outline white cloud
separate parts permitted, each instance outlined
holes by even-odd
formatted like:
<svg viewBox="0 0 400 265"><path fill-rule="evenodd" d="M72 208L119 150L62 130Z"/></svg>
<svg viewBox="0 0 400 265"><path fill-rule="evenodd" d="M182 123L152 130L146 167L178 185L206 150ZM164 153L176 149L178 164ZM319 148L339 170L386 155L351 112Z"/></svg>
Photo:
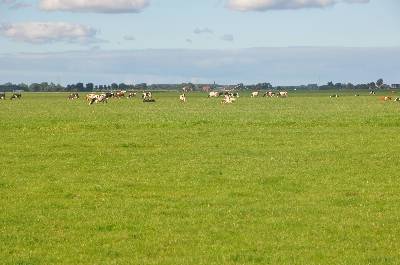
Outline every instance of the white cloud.
<svg viewBox="0 0 400 265"><path fill-rule="evenodd" d="M24 22L26 23L4 24L0 26L0 34L15 41L20 41L34 43L63 42L88 42L95 41L96 30L90 27L78 24L73 24L62 22Z"/></svg>
<svg viewBox="0 0 400 265"><path fill-rule="evenodd" d="M334 5L340 2L351 3L368 3L370 0L227 0L227 7L233 10L240 11L261 11L274 10L291 9L314 8L323 8Z"/></svg>
<svg viewBox="0 0 400 265"><path fill-rule="evenodd" d="M0 3L0 5L4 5L8 6L9 9L13 10L27 8L32 6L31 4L23 2L17 2L17 0L1 0Z"/></svg>
<svg viewBox="0 0 400 265"><path fill-rule="evenodd" d="M131 35L126 35L122 38L124 38L124 40L128 41L132 41L136 40L135 36Z"/></svg>
<svg viewBox="0 0 400 265"><path fill-rule="evenodd" d="M197 28L192 32L196 34L201 34L205 33L208 34L212 34L214 33L213 30L212 30L208 28Z"/></svg>
<svg viewBox="0 0 400 265"><path fill-rule="evenodd" d="M231 34L225 34L221 36L221 39L225 41L233 42L234 40L234 36Z"/></svg>
<svg viewBox="0 0 400 265"><path fill-rule="evenodd" d="M40 9L48 11L59 11L82 12L105 13L137 13L139 12L150 4L150 0L40 0Z"/></svg>

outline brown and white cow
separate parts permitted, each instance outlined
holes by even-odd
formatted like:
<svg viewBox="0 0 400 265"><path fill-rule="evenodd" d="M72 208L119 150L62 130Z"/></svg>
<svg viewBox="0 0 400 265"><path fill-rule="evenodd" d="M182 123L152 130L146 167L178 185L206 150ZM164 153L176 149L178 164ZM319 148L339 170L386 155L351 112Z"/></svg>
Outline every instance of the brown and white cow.
<svg viewBox="0 0 400 265"><path fill-rule="evenodd" d="M282 97L288 97L288 92L286 91L281 91L279 92L278 92L277 96Z"/></svg>

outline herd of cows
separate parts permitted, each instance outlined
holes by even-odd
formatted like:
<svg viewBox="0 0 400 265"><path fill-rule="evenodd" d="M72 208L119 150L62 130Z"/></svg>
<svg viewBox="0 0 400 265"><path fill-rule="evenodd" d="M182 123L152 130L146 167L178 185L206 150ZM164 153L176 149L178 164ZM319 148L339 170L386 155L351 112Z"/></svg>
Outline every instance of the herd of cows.
<svg viewBox="0 0 400 265"><path fill-rule="evenodd" d="M136 92L119 91L117 92L110 92L98 94L92 93L86 95L86 100L90 106L91 105L97 103L107 103L110 98L114 98L118 99L125 98L133 98L137 96ZM208 93L208 98L217 98L222 96L223 98L221 102L223 104L229 104L235 102L239 96L239 92L223 91L213 91ZM288 92L284 91L276 92L268 91L262 96L267 97L288 97ZM151 92L143 92L141 95L143 102L156 102ZM73 93L68 96L69 100L79 99L79 93ZM184 93L179 95L179 100L183 103L187 101L186 94ZM257 97L261 94L258 91L250 93L252 98Z"/></svg>
<svg viewBox="0 0 400 265"><path fill-rule="evenodd" d="M125 98L131 99L137 96L138 92L116 91L118 92L109 92L98 94L93 93L87 94L85 98L89 105L100 103L107 103L110 98L114 98L118 99ZM239 97L239 93L231 91L212 91L208 93L208 98L214 98L223 97L221 104L230 104L236 101ZM262 94L263 98L264 97L279 97L284 98L288 97L288 91L267 91ZM142 101L145 103L151 103L156 101L153 97L152 92L142 92L141 95ZM383 96L379 98L383 101L391 101L400 102L400 97ZM22 97L21 92L13 92L10 98L11 100L16 99L21 99ZM78 93L74 92L67 96L69 100L75 100L80 98ZM187 101L186 94L184 93L179 95L179 100L183 103ZM255 98L260 96L261 94L258 90L251 93L251 98ZM6 96L5 92L0 92L0 100L5 100ZM339 97L338 93L330 96L330 98L337 98ZM369 95L375 95L375 91L370 91ZM354 95L359 97L359 94Z"/></svg>

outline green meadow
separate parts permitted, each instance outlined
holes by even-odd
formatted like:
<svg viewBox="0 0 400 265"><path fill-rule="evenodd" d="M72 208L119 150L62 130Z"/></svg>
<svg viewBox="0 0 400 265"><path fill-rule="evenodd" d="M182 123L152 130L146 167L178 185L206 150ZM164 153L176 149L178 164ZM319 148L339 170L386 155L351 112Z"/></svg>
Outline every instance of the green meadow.
<svg viewBox="0 0 400 265"><path fill-rule="evenodd" d="M219 99L209 99L205 93L189 93L185 105L179 102L178 93L154 93L156 103L142 103L140 99L111 99L109 103L89 106L84 99L68 101L63 93L25 93L22 100L0 100L0 264L30 265L43 264L264 264L294 265L335 264L400 264L400 103L379 101L382 92L374 97L363 91L358 98L352 92L341 92L339 98L328 98L333 92L289 92L289 98L252 98L244 92L234 104L222 105Z"/></svg>

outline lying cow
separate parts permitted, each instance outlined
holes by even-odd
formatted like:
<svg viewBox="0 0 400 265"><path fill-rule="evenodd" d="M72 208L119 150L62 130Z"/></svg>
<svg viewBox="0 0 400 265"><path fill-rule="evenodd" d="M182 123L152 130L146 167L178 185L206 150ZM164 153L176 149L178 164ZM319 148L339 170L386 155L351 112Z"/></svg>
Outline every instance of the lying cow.
<svg viewBox="0 0 400 265"><path fill-rule="evenodd" d="M375 95L376 94L375 91L373 91L373 90L369 92L369 95Z"/></svg>
<svg viewBox="0 0 400 265"><path fill-rule="evenodd" d="M258 97L259 96L259 92L257 91L251 93L251 98Z"/></svg>
<svg viewBox="0 0 400 265"><path fill-rule="evenodd" d="M69 100L72 100L79 99L79 94L77 93L71 93L68 97Z"/></svg>
<svg viewBox="0 0 400 265"><path fill-rule="evenodd" d="M331 95L330 98L338 98L340 96L337 94L333 94L335 95Z"/></svg>
<svg viewBox="0 0 400 265"><path fill-rule="evenodd" d="M179 97L180 101L182 102L186 102L186 98L185 94L181 94Z"/></svg>
<svg viewBox="0 0 400 265"><path fill-rule="evenodd" d="M214 97L219 97L220 96L220 92L212 91L213 92L209 92L208 96L209 98Z"/></svg>
<svg viewBox="0 0 400 265"><path fill-rule="evenodd" d="M281 91L279 92L278 92L277 96L282 97L288 97L288 92L286 91Z"/></svg>
<svg viewBox="0 0 400 265"><path fill-rule="evenodd" d="M232 97L228 96L230 95L225 95L223 101L222 99L221 104L230 104L234 102L235 100L236 102L236 98Z"/></svg>
<svg viewBox="0 0 400 265"><path fill-rule="evenodd" d="M134 97L136 97L136 93L130 92L127 97L130 99Z"/></svg>
<svg viewBox="0 0 400 265"><path fill-rule="evenodd" d="M398 97L393 100L396 102L400 102L400 98Z"/></svg>
<svg viewBox="0 0 400 265"><path fill-rule="evenodd" d="M151 103L155 102L155 99L151 98L144 98L143 101L145 103Z"/></svg>
<svg viewBox="0 0 400 265"><path fill-rule="evenodd" d="M381 97L381 100L386 101L391 101L392 99L392 97L388 96L385 96Z"/></svg>

